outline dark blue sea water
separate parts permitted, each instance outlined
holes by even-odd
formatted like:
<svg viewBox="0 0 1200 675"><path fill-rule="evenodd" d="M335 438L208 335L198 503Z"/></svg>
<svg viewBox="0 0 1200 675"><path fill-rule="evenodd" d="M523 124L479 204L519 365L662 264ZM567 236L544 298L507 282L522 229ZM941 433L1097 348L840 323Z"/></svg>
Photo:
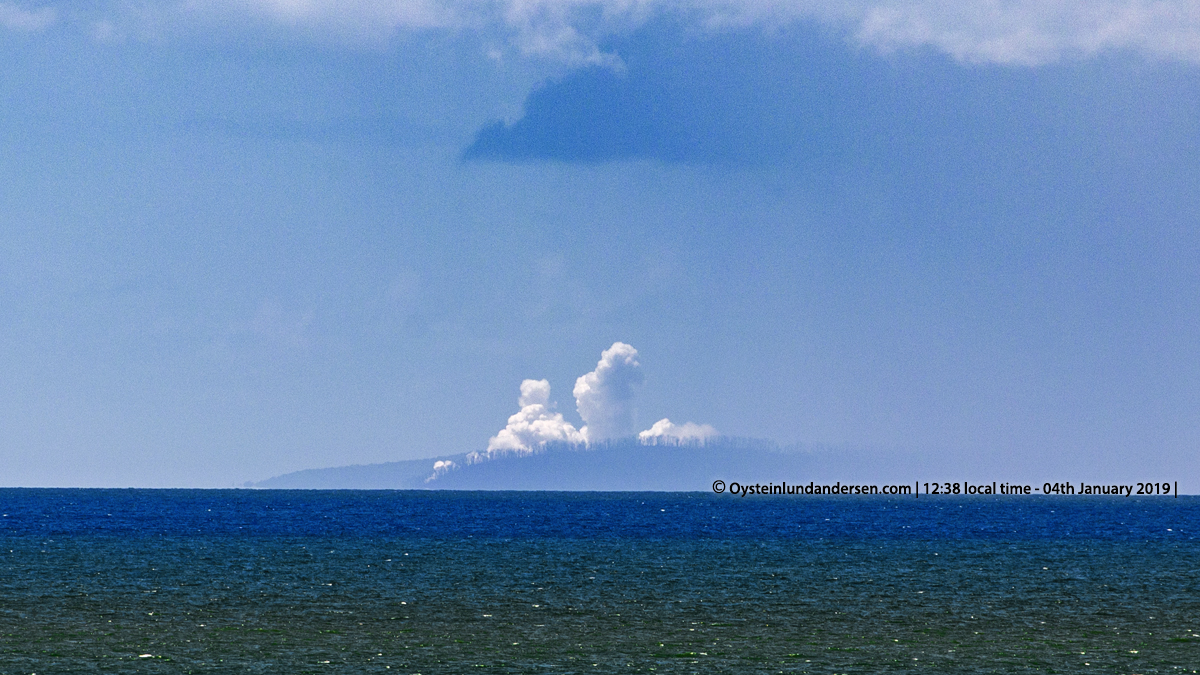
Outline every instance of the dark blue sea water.
<svg viewBox="0 0 1200 675"><path fill-rule="evenodd" d="M696 493L516 493L0 489L0 673L116 672L425 673L711 673L1041 672L1192 673L1200 667L1200 499L1053 497L981 498L744 498Z"/></svg>

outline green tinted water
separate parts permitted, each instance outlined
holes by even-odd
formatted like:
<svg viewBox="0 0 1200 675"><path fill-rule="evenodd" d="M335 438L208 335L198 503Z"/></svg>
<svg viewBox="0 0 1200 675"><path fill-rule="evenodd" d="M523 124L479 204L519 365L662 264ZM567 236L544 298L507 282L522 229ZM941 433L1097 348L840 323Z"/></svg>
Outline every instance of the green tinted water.
<svg viewBox="0 0 1200 675"><path fill-rule="evenodd" d="M1200 599L1194 543L1087 541L865 541L614 539L433 539L341 537L84 537L7 539L0 555L0 673L121 672L168 673L386 673L863 673L896 672L965 673L1179 673L1200 671Z"/></svg>

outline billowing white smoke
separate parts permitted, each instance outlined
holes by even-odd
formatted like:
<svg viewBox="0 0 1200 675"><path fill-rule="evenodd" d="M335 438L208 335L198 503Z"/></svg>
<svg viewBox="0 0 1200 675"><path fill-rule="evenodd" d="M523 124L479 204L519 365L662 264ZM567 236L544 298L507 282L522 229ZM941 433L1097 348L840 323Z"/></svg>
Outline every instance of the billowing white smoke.
<svg viewBox="0 0 1200 675"><path fill-rule="evenodd" d="M443 461L439 460L434 463L433 472L430 476L425 479L426 484L432 482L438 478L458 468L458 466L455 462L447 460Z"/></svg>
<svg viewBox="0 0 1200 675"><path fill-rule="evenodd" d="M498 454L529 454L549 442L561 442L581 444L587 441L585 435L563 419L562 414L551 412L549 399L550 395L550 385L548 381L527 379L521 383L519 402L521 410L509 418L506 427L489 440L487 451L488 458Z"/></svg>
<svg viewBox="0 0 1200 675"><path fill-rule="evenodd" d="M631 436L635 433L633 400L635 387L643 382L643 378L635 347L621 342L615 342L611 347L603 352L595 370L578 378L573 391L577 405L577 409L586 426L580 430L589 443L609 439Z"/></svg>
<svg viewBox="0 0 1200 675"><path fill-rule="evenodd" d="M649 429L639 433L638 438L645 444L665 444L698 443L702 444L709 439L718 435L717 430L710 425L687 422L681 425L674 424L667 417L657 422Z"/></svg>
<svg viewBox="0 0 1200 675"><path fill-rule="evenodd" d="M552 442L588 444L611 439L634 437L634 391L643 380L637 349L628 344L616 342L603 352L595 370L578 378L573 392L576 399L577 409L586 426L578 429L563 419L562 414L553 412L550 402L550 383L546 380L524 380L520 387L520 411L510 417L505 428L490 439L485 453L469 453L465 460L468 466L506 454L527 455ZM637 435L642 444L674 444L696 442L701 443L718 434L714 427L688 422L678 426L665 418ZM435 465L431 481L459 467L452 462L439 460Z"/></svg>

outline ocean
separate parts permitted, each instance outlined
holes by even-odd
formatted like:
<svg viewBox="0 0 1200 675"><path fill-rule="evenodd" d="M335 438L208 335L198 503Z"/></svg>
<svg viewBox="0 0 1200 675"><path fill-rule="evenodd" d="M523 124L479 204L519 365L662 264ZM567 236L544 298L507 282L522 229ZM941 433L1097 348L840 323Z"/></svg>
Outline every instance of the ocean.
<svg viewBox="0 0 1200 675"><path fill-rule="evenodd" d="M1198 497L743 497L697 493L581 493L383 491L2 489L0 507L0 673L886 673L1196 673L1200 665L1200 503Z"/></svg>

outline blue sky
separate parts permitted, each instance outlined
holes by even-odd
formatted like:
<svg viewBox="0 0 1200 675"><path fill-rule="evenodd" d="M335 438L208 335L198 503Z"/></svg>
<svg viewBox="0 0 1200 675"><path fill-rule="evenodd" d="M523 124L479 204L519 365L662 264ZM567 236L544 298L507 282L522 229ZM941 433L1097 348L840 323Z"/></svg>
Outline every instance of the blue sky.
<svg viewBox="0 0 1200 675"><path fill-rule="evenodd" d="M579 427L570 387L615 340L635 345L644 371L636 412L643 428L663 417L713 425L723 433L793 444L944 454L987 480L1183 480L1200 474L1200 31L1200 17L1188 3L1090 3L684 2L383 3L270 0L127 3L0 2L0 442L1 485L226 486L298 469L408 459L482 449L516 409L521 380L547 378L562 415Z"/></svg>

